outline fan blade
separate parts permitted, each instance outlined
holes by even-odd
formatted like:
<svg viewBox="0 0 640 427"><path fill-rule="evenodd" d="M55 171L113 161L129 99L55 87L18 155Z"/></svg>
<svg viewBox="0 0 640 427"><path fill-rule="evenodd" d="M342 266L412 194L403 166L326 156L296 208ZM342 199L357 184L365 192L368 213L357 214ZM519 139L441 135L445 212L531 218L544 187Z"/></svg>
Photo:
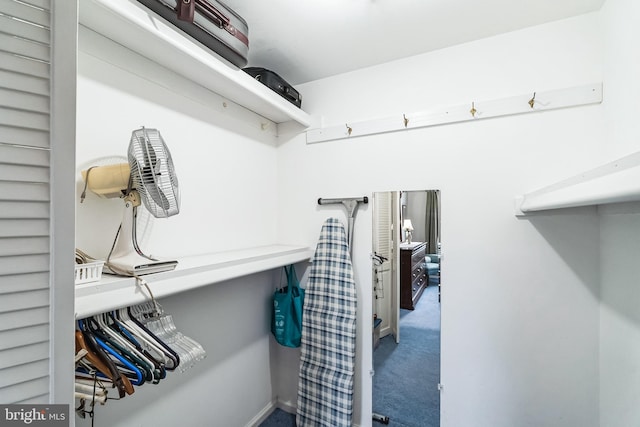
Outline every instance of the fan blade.
<svg viewBox="0 0 640 427"><path fill-rule="evenodd" d="M146 190L152 198L164 211L168 211L171 207L171 204L169 200L162 191L159 187L152 185Z"/></svg>
<svg viewBox="0 0 640 427"><path fill-rule="evenodd" d="M142 180L146 190L159 207L160 206L165 212L169 210L171 206L170 202L163 192L161 190L158 184L156 177L161 175L161 159L158 158L154 149L150 141L146 137L144 140L144 145L149 166L142 168Z"/></svg>

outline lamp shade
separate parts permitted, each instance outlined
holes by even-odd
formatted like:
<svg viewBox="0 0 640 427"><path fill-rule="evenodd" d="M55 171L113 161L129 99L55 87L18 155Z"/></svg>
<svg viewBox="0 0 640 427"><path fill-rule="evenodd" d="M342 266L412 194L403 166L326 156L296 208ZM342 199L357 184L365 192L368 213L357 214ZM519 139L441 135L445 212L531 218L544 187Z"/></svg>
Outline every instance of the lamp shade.
<svg viewBox="0 0 640 427"><path fill-rule="evenodd" d="M404 221L403 228L404 230L413 231L414 229L412 225L412 223L410 219L405 219Z"/></svg>

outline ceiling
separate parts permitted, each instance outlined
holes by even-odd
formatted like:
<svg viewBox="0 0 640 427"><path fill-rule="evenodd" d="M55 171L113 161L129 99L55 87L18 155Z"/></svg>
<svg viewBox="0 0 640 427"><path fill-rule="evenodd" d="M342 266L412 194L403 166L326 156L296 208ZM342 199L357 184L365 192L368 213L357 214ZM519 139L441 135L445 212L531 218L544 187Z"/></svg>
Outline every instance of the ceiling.
<svg viewBox="0 0 640 427"><path fill-rule="evenodd" d="M599 10L605 0L300 0L222 0L248 22L250 43L249 65L263 67L273 70L294 85L474 40L593 11Z"/></svg>

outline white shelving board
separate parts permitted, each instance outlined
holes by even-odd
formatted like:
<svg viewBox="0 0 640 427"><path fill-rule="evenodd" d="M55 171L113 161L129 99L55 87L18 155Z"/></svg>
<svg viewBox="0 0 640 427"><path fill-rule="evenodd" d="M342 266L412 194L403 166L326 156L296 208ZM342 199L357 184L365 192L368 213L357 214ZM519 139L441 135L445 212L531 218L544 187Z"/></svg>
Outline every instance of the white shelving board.
<svg viewBox="0 0 640 427"><path fill-rule="evenodd" d="M189 36L174 27L134 0L81 0L79 6L79 20L80 24L147 58L244 107L275 123L295 123L302 128L308 128L312 120L309 115L239 69L235 67Z"/></svg>
<svg viewBox="0 0 640 427"><path fill-rule="evenodd" d="M240 250L188 257L179 260L178 267L173 271L142 276L148 284L156 299L192 290L198 288L299 262L309 260L313 254L313 250L307 247L280 245L271 245ZM102 281L75 286L75 315L78 319L112 310L137 304L150 300L146 287L137 285L134 278L103 274Z"/></svg>
<svg viewBox="0 0 640 427"><path fill-rule="evenodd" d="M574 207L598 205L636 201L640 201L640 151L583 173L535 191L516 197L515 203L516 216L522 216L532 212Z"/></svg>

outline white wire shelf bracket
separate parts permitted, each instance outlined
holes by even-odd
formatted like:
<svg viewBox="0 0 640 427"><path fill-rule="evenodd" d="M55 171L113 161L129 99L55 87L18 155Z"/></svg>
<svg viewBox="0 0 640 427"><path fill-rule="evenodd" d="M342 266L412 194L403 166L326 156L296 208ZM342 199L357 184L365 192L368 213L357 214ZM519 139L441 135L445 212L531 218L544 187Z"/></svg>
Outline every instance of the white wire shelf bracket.
<svg viewBox="0 0 640 427"><path fill-rule="evenodd" d="M280 267L309 260L314 251L307 247L280 245L270 245L240 250L188 257L178 260L178 266L172 271L142 276L148 284L156 299L165 297L221 282ZM136 285L136 279L129 277L123 277L104 274L100 282L84 284L75 286L75 317L79 319L116 309L141 303L150 300L147 290L142 286Z"/></svg>
<svg viewBox="0 0 640 427"><path fill-rule="evenodd" d="M515 216L522 216L534 212L575 207L590 206L625 202L640 201L640 151L567 179L515 198Z"/></svg>
<svg viewBox="0 0 640 427"><path fill-rule="evenodd" d="M134 0L82 0L79 5L79 24L96 32L133 51L187 78L221 96L278 124L294 123L303 128L310 126L310 116L238 68L233 66L194 39L174 27Z"/></svg>
<svg viewBox="0 0 640 427"><path fill-rule="evenodd" d="M543 92L536 92L505 98L486 101L471 101L467 104L435 109L411 114L400 113L392 117L351 123L347 122L339 125L310 129L306 130L307 144L354 138L362 136L415 129L440 125L458 123L512 115L531 113L592 104L602 103L602 82L586 85Z"/></svg>

